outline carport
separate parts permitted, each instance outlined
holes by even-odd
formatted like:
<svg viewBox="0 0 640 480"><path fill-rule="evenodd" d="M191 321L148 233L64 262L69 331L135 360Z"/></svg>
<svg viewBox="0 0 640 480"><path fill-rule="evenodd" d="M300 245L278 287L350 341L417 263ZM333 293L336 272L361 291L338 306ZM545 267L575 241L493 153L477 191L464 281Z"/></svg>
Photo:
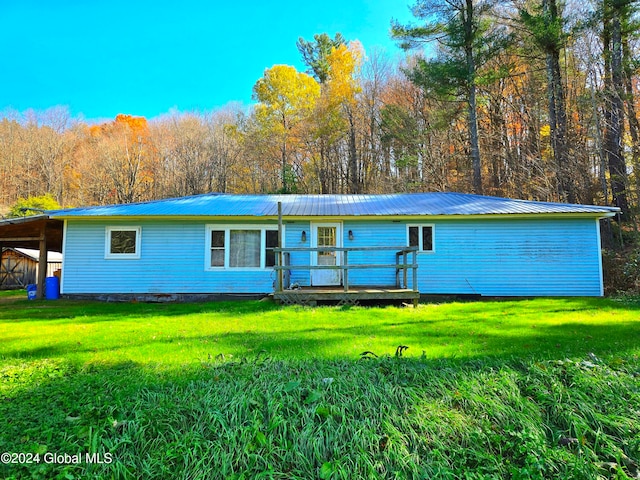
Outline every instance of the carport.
<svg viewBox="0 0 640 480"><path fill-rule="evenodd" d="M44 288L47 269L47 251L62 252L63 234L63 221L51 219L47 214L33 216L7 219L0 221L0 266L2 262L2 247L27 248L39 250L37 288L36 298L41 299L44 295Z"/></svg>

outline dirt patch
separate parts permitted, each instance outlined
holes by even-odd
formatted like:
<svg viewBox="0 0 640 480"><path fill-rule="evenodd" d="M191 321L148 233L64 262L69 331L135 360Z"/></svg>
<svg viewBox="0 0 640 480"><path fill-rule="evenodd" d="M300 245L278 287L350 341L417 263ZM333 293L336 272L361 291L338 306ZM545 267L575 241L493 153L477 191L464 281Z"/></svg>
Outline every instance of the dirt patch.
<svg viewBox="0 0 640 480"><path fill-rule="evenodd" d="M0 305L5 305L14 303L20 300L26 299L26 293L22 292L13 294L5 292L0 292Z"/></svg>

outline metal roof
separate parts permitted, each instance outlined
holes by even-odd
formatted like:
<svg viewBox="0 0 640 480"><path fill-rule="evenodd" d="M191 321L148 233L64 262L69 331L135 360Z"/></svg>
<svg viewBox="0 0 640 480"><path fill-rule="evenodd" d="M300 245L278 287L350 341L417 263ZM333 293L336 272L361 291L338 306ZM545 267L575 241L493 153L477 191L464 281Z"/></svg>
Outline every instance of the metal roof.
<svg viewBox="0 0 640 480"><path fill-rule="evenodd" d="M35 261L39 261L39 250L35 249L19 248L14 248L12 249L26 256ZM47 263L60 263L63 261L63 257L61 253L52 251L47 251Z"/></svg>
<svg viewBox="0 0 640 480"><path fill-rule="evenodd" d="M305 217L388 216L437 216L462 215L568 214L591 214L595 216L610 216L620 211L617 207L610 207L530 201L448 192L429 193L406 193L375 195L258 195L208 194L138 203L69 209L47 212L53 218L94 217L190 216L225 217L277 217L277 204L281 202L283 216Z"/></svg>

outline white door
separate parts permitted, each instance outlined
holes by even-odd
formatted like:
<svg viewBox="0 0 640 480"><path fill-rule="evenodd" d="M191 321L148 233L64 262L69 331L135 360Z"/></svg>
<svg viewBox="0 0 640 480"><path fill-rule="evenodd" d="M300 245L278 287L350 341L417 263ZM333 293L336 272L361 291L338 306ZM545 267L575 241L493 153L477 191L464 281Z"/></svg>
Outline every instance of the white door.
<svg viewBox="0 0 640 480"><path fill-rule="evenodd" d="M311 228L312 232L311 247L341 247L341 225L338 223L312 223ZM341 285L341 270L337 269L313 269L311 272L311 286L332 286ZM337 266L341 264L341 252L330 251L332 252L312 252L311 265L316 266Z"/></svg>

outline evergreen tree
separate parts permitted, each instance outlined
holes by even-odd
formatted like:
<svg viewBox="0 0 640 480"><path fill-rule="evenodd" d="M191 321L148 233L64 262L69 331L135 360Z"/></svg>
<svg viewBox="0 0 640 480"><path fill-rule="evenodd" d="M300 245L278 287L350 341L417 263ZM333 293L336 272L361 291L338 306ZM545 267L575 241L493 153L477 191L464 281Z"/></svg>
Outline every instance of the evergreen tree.
<svg viewBox="0 0 640 480"><path fill-rule="evenodd" d="M556 174L559 195L563 200L574 203L578 200L572 180L573 174L570 167L570 142L568 136L566 97L561 70L560 56L569 36L565 28L566 22L562 14L562 6L555 0L542 0L529 10L524 8L520 10L520 19L522 24L529 33L535 47L544 54L546 64L548 117L551 137L551 143L556 165Z"/></svg>
<svg viewBox="0 0 640 480"><path fill-rule="evenodd" d="M312 74L319 83L323 84L328 80L330 71L330 66L328 58L334 48L335 50L342 45L346 45L346 39L338 32L332 40L326 33L314 35L314 41L307 41L300 37L296 44L304 63L309 67L308 74Z"/></svg>
<svg viewBox="0 0 640 480"><path fill-rule="evenodd" d="M490 21L489 17L495 2L488 0L453 0L445 2L437 0L419 0L412 9L414 16L424 22L423 26L401 25L396 22L392 25L392 36L400 41L400 46L405 50L417 48L427 42L436 42L438 46L435 57L430 59L419 59L415 67L407 73L411 80L436 98L448 100L464 101L467 106L467 122L470 156L473 169L473 188L475 193L482 194L482 165L479 145L477 96L479 85L506 72L481 72L481 68L505 46L508 39L503 30Z"/></svg>

